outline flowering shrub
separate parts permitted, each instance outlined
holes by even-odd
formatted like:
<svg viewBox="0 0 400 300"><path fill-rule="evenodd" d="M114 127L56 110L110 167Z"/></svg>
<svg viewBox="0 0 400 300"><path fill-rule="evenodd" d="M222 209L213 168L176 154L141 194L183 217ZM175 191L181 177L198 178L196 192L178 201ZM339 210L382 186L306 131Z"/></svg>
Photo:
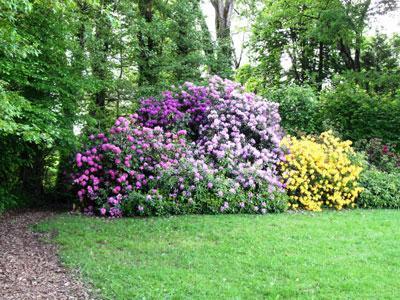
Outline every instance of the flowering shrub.
<svg viewBox="0 0 400 300"><path fill-rule="evenodd" d="M207 213L224 213L233 212L240 209L237 204L246 197L246 194L234 180L224 177L223 174L217 174L217 170L210 168L208 163L190 158L186 160L181 160L180 164L175 167L161 172L160 178L151 191L145 198L136 196L130 199L137 205L143 207L142 215L160 214Z"/></svg>
<svg viewBox="0 0 400 300"><path fill-rule="evenodd" d="M228 177L234 178L244 188L253 189L263 184L269 185L271 193L275 187L281 187L276 167L278 162L283 158L283 153L280 148L280 141L283 134L279 124L280 118L278 111L278 105L257 97L253 94L245 93L239 85L229 80L224 80L216 76L211 78L207 87L198 87L186 82L180 92L165 92L161 101L152 98L142 101L142 105L138 112L140 120L144 126L162 126L167 129L185 128L190 132L190 136L195 144L194 150L196 158L202 160L206 159L216 164L216 168L224 169L229 173Z"/></svg>
<svg viewBox="0 0 400 300"><path fill-rule="evenodd" d="M281 189L277 167L279 161L284 158L280 145L282 133L279 123L280 119L277 104L258 98L253 94L243 93L239 85L227 80L215 77L210 80L209 94L212 102L205 120L199 129L200 137L196 143L197 147L195 153L200 159L207 158L214 162L219 169L224 169L228 177L233 178L244 189L256 189L263 185L268 187L271 193L276 187Z"/></svg>
<svg viewBox="0 0 400 300"><path fill-rule="evenodd" d="M255 213L264 214L268 212L280 212L286 210L287 204L286 194L278 190L272 193L260 190L256 193L243 189L240 184L229 178L224 173L214 169L210 169L209 164L191 158L187 159L182 159L179 165L173 167L161 173L160 179L154 183L153 187L147 195L139 192L130 193L129 197L125 203L124 208L127 214L137 213L133 208L140 207L140 215L156 215L173 214L196 213Z"/></svg>
<svg viewBox="0 0 400 300"><path fill-rule="evenodd" d="M276 212L285 210L287 202L282 201L281 206L269 205L274 199L274 194L285 194L273 186L272 191L258 189L257 191L244 187L234 179L228 177L226 170L219 170L212 167L204 161L190 158L182 161L178 168L172 168L165 172L161 178L161 190L163 194L168 195L177 202L182 202L187 204L187 212L192 213L237 213L241 212L252 213L259 213L264 214L268 212Z"/></svg>
<svg viewBox="0 0 400 300"><path fill-rule="evenodd" d="M365 146L365 151L367 155L368 162L372 164L382 171L387 172L400 172L400 156L395 150L395 145L389 144L384 144L381 139L374 138L368 141Z"/></svg>
<svg viewBox="0 0 400 300"><path fill-rule="evenodd" d="M121 117L116 120L115 125L110 130L108 134L101 133L90 136L91 143L86 151L76 154L76 171L73 176L74 183L77 188L77 194L80 205L89 214L96 212L114 217L122 216L121 204L132 190L147 192L149 183L156 180L160 171L177 164L180 158L187 154L184 150L186 146L185 131L180 131L176 134L164 130L160 127L150 128L137 125L137 115L131 115L130 118Z"/></svg>
<svg viewBox="0 0 400 300"><path fill-rule="evenodd" d="M122 214L149 215L171 213L222 213L245 212L261 213L284 210L286 206L277 163L285 157L280 147L282 133L279 123L278 105L244 92L238 84L214 76L207 87L199 87L186 82L180 90L165 92L161 100L151 98L143 100L137 114L132 115L128 118L119 117L107 135L102 133L92 137L88 149L76 155L76 171L73 177L80 205L88 214L97 213L113 217L121 216ZM185 140L191 140L188 146Z"/></svg>
<svg viewBox="0 0 400 300"><path fill-rule="evenodd" d="M290 150L286 157L286 162L282 162L283 177L286 181L288 193L290 197L290 203L292 208L303 208L309 210L317 211L321 210L323 206L332 207L340 210L344 207L353 205L356 198L362 189L358 185L358 180L362 168L352 162L351 157L354 153L351 147L351 141L341 141L333 136L330 132L325 132L316 138L308 136L299 139L289 136L282 141L282 145Z"/></svg>
<svg viewBox="0 0 400 300"><path fill-rule="evenodd" d="M193 139L198 136L198 128L203 122L205 118L207 110L211 103L207 87L196 86L189 82L186 82L179 90L173 91L168 91L164 92L160 101L154 98L149 98L141 101L141 105L138 111L138 117L143 126L150 127L160 126L166 129L188 129Z"/></svg>

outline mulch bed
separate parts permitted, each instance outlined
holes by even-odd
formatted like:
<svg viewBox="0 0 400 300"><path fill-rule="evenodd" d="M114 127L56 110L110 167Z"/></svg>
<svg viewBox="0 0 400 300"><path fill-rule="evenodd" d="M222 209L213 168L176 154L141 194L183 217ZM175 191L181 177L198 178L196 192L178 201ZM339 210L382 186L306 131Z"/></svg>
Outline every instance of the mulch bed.
<svg viewBox="0 0 400 300"><path fill-rule="evenodd" d="M86 287L73 275L60 265L57 255L56 248L54 245L40 241L41 234L33 233L30 226L48 217L54 216L55 212L43 211L25 211L17 213L10 213L0 216L0 299L92 299Z"/></svg>

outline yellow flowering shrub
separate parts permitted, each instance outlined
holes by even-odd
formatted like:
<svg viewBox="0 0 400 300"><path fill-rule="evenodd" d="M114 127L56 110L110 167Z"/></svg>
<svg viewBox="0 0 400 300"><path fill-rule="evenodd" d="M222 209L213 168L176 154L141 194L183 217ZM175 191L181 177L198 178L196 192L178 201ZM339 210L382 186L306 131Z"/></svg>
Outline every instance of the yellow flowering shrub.
<svg viewBox="0 0 400 300"><path fill-rule="evenodd" d="M332 207L339 210L347 206L354 206L354 202L358 195L362 189L358 185L358 180L362 168L351 161L350 157L354 152L349 141L342 141L334 136L330 131L322 133L319 137L306 136L299 138L288 136L282 140L282 146L287 149L286 162L281 162L283 175L290 198L290 206L294 209L301 208L314 211L320 211L324 206L328 207Z"/></svg>

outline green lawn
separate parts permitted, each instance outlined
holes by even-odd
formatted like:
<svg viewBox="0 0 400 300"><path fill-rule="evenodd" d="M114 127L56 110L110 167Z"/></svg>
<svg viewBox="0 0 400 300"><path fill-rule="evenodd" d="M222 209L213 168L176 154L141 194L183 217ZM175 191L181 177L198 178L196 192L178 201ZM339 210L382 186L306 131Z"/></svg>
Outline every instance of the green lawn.
<svg viewBox="0 0 400 300"><path fill-rule="evenodd" d="M83 278L93 284L106 299L131 299L135 298L158 299L162 298L183 299L285 299L289 298L342 299L400 299L400 211L388 210L355 210L341 212L305 213L258 216L250 215L186 216L163 218L131 219L110 220L64 215L37 226L37 230L56 230L58 234L55 240L60 246L60 255L65 265L81 269Z"/></svg>

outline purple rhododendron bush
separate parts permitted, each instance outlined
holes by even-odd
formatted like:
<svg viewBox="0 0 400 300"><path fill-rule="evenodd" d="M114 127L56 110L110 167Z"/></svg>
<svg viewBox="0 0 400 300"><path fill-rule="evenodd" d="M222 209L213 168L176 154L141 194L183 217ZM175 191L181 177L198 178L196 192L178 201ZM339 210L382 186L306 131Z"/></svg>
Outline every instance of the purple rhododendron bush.
<svg viewBox="0 0 400 300"><path fill-rule="evenodd" d="M76 154L74 164L73 183L76 190L79 207L86 213L114 217L134 215L151 215L197 213L236 213L243 212L265 213L285 210L287 204L278 170L279 162L284 161L284 154L279 145L282 137L278 105L243 91L242 87L233 82L216 77L211 77L208 86L196 86L191 83L186 83L181 87L163 93L161 100L150 98L142 101L138 112L127 117L119 117L108 132L90 136L85 150Z"/></svg>

